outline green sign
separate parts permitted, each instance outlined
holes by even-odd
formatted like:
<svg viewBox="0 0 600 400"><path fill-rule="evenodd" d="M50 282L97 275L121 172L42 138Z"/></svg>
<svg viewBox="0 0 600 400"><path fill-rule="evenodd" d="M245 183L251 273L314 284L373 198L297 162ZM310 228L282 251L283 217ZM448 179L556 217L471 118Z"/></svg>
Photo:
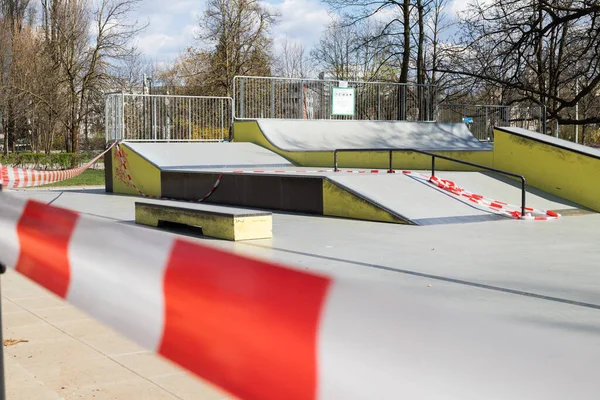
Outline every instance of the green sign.
<svg viewBox="0 0 600 400"><path fill-rule="evenodd" d="M355 112L355 88L339 87L332 87L332 116L354 116Z"/></svg>

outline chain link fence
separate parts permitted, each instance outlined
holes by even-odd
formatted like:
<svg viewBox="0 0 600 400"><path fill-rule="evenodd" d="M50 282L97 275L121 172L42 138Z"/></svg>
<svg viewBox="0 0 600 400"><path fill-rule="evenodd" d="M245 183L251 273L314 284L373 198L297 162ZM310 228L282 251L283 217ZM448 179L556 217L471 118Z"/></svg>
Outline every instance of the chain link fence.
<svg viewBox="0 0 600 400"><path fill-rule="evenodd" d="M105 110L105 134L107 142L119 140L136 141L224 141L229 139L233 118L233 100L228 97L206 97L112 93L106 95Z"/></svg>
<svg viewBox="0 0 600 400"><path fill-rule="evenodd" d="M544 132L545 128L544 124L545 118L543 106L518 106L484 105L448 104L441 103L438 107L438 114L437 118L438 122L443 122L466 123L473 135L480 140L485 141L493 141L493 127L517 127L540 133Z"/></svg>
<svg viewBox="0 0 600 400"><path fill-rule="evenodd" d="M332 119L355 120L391 120L432 121L436 119L437 91L435 86L427 85L328 80L288 78L255 77L237 76L234 80L235 119L255 119L259 118L282 119ZM336 106L337 95L349 97L344 100L348 106Z"/></svg>

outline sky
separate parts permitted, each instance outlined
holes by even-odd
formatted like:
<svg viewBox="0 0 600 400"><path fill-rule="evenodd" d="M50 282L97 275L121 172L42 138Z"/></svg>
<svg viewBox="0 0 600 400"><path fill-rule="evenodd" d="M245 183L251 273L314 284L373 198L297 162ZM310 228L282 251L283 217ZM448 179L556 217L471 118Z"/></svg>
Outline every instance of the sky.
<svg viewBox="0 0 600 400"><path fill-rule="evenodd" d="M137 47L150 62L162 64L171 62L182 52L187 48L194 45L194 34L198 27L198 19L201 14L205 4L205 0L143 0L140 7L131 17L141 24L148 24L147 28L137 36ZM325 26L330 20L327 6L319 0L264 0L264 2L278 11L280 15L279 23L273 28L272 32L276 48L284 38L301 42L308 49L318 42L321 33ZM451 5L450 13L455 13L464 9L468 0L454 0Z"/></svg>

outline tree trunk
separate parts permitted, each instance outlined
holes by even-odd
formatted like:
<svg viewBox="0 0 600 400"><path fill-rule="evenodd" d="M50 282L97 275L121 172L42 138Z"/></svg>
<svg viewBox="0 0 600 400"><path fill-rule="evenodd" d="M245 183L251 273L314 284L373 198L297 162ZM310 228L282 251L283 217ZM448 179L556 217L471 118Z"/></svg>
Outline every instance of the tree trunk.
<svg viewBox="0 0 600 400"><path fill-rule="evenodd" d="M417 0L418 18L418 37L417 60L417 83L422 86L425 82L424 59L424 39L425 35L424 28L424 8L422 0ZM420 86L417 89L418 93L419 109L419 120L423 120L425 103L424 92L424 88Z"/></svg>
<svg viewBox="0 0 600 400"><path fill-rule="evenodd" d="M410 53L411 49L410 40L410 35L411 31L410 26L410 0L404 0L402 7L403 17L403 55L399 80L399 82L404 84L408 82L408 76L410 61ZM405 109L406 111L406 87L402 86L398 88L398 120L404 120L406 117Z"/></svg>

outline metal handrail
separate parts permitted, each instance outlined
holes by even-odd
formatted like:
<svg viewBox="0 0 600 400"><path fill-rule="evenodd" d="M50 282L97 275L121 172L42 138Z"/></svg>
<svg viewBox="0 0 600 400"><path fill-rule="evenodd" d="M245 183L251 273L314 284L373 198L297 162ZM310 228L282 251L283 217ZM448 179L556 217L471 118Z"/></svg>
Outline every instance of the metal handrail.
<svg viewBox="0 0 600 400"><path fill-rule="evenodd" d="M393 174L393 152L413 152L425 155L430 156L432 160L432 165L431 169L433 178L435 175L435 162L436 158L454 162L473 167L478 168L516 178L521 179L521 216L524 217L526 209L526 181L525 177L521 175L474 163L425 151L411 148L396 148L392 149L380 148L366 148L360 149L357 148L353 149L336 149L333 151L334 161L334 171L338 173L338 153L343 152L389 152L389 167L388 172Z"/></svg>

